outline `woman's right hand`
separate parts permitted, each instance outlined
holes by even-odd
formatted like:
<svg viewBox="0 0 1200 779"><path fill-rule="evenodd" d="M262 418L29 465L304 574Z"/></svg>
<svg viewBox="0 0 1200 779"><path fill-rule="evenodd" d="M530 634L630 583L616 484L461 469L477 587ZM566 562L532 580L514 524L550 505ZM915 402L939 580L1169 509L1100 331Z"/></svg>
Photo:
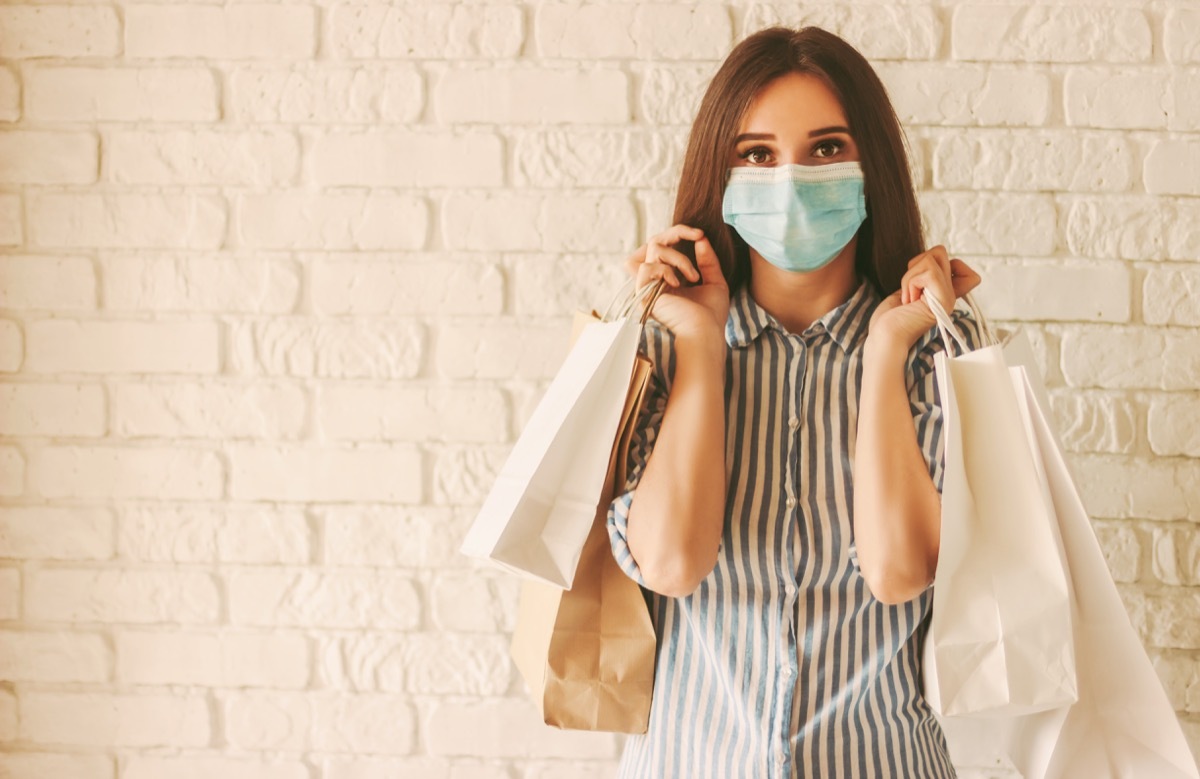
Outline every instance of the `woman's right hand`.
<svg viewBox="0 0 1200 779"><path fill-rule="evenodd" d="M717 335L722 337L730 306L730 293L714 250L700 229L681 224L677 224L654 236L625 260L626 269L636 278L636 286L639 290L660 278L665 279L666 287L653 306L651 315L678 336L700 335L705 336ZM695 241L696 268L684 254L672 247L681 240ZM692 282L701 282L693 286L683 286L680 276Z"/></svg>

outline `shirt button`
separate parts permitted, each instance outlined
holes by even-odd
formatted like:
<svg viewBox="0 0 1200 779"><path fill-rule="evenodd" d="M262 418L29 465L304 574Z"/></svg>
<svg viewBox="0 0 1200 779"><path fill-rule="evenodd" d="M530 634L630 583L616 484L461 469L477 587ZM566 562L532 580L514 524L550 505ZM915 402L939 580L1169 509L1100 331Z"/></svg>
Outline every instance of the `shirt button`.
<svg viewBox="0 0 1200 779"><path fill-rule="evenodd" d="M789 419L788 424L790 429L795 430L800 426L800 422L799 417L793 416Z"/></svg>
<svg viewBox="0 0 1200 779"><path fill-rule="evenodd" d="M795 507L796 503L796 498L788 496L786 503L789 508Z"/></svg>
<svg viewBox="0 0 1200 779"><path fill-rule="evenodd" d="M795 670L790 666L786 666L781 669L781 675L785 678L791 677Z"/></svg>

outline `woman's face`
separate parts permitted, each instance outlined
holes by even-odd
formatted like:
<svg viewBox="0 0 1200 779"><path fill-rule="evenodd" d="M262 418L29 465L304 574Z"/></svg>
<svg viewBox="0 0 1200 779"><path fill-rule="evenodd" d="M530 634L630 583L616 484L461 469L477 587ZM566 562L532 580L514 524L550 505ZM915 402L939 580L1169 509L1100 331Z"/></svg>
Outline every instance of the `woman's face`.
<svg viewBox="0 0 1200 779"><path fill-rule="evenodd" d="M772 167L789 163L810 166L860 160L859 152L850 132L843 108L835 95L819 77L809 74L792 72L776 78L762 89L742 118L730 166Z"/></svg>

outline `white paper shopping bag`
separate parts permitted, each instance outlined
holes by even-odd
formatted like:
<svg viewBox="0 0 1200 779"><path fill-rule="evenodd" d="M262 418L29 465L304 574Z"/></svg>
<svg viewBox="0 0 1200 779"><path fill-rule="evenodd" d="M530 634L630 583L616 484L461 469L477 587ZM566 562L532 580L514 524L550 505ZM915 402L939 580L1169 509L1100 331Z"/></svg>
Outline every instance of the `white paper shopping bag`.
<svg viewBox="0 0 1200 779"><path fill-rule="evenodd" d="M934 583L932 620L925 640L924 681L926 698L934 710L945 715L1030 713L1057 707L1077 699L1068 581L1053 501L1032 433L1024 397L1031 389L1022 360L1031 355L1027 339L1018 332L1002 344L994 344L952 358L942 351L934 358L943 417L944 469L940 547ZM945 312L936 312L947 348L956 335Z"/></svg>
<svg viewBox="0 0 1200 779"><path fill-rule="evenodd" d="M1009 758L1026 779L1200 779L1197 763L1188 746L1177 717L1129 619L1069 471L1053 429L1031 391L1026 398L1049 483L1069 567L1078 695L1077 703L1038 714L1013 718L992 731L1002 735Z"/></svg>
<svg viewBox="0 0 1200 779"><path fill-rule="evenodd" d="M597 510L638 347L640 326L635 303L662 290L656 284L627 299L616 319L587 322L518 439L459 549L468 556L489 560L517 574L569 589Z"/></svg>

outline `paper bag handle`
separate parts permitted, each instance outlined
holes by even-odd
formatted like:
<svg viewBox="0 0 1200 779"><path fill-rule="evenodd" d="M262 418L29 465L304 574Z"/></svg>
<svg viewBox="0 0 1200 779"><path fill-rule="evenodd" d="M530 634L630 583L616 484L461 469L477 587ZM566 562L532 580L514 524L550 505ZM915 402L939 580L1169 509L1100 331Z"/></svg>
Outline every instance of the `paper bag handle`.
<svg viewBox="0 0 1200 779"><path fill-rule="evenodd" d="M927 292L921 295L937 321L937 326L941 335L944 346L949 351L951 341L958 345L960 355L971 351L970 346L953 325L953 321L936 296ZM996 333L969 291L962 297L979 326L980 333L984 346L1000 344L1000 340Z"/></svg>

